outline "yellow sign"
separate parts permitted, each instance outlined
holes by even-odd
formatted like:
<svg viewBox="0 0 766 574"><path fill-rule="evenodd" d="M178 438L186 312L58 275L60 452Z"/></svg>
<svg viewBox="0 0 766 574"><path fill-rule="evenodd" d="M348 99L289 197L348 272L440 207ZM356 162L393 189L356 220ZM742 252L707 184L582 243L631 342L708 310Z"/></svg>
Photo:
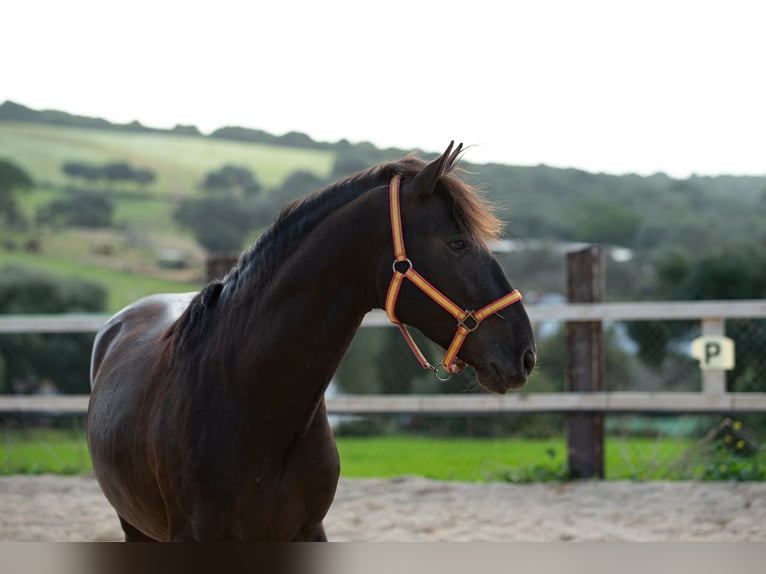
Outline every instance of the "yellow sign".
<svg viewBox="0 0 766 574"><path fill-rule="evenodd" d="M691 353L693 357L699 360L701 369L706 370L730 370L734 368L735 362L734 341L728 337L720 336L702 336L693 340L691 344Z"/></svg>

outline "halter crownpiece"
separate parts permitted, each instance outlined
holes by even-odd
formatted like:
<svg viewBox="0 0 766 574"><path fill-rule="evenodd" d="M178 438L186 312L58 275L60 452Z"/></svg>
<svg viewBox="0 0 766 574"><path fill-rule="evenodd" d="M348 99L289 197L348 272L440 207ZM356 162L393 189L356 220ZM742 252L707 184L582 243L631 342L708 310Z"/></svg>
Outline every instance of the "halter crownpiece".
<svg viewBox="0 0 766 574"><path fill-rule="evenodd" d="M400 196L401 177L397 175L390 180L389 188L391 225L395 258L392 266L393 276L388 289L385 304L385 310L390 321L398 326L406 342L423 368L432 370L440 380L447 381L453 374L460 373L466 364L457 356L468 334L476 330L485 318L521 300L522 296L517 289L476 311L463 309L438 290L415 270L412 263L407 257L404 244L401 215ZM457 321L457 329L452 341L440 365L434 366L429 363L405 326L396 316L395 309L401 286L405 278L409 280L430 298L454 317Z"/></svg>

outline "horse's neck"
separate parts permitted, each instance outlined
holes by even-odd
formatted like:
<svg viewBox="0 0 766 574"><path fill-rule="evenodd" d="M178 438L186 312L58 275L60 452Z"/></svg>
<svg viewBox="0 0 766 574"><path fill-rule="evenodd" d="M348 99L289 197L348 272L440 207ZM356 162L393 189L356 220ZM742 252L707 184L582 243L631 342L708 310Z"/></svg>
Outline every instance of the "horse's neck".
<svg viewBox="0 0 766 574"><path fill-rule="evenodd" d="M391 242L386 236L386 213L373 213L375 202L360 200L353 211L353 221L344 218L340 212L319 224L307 235L297 240L295 249L284 256L268 281L263 281L249 289L245 285L237 295L238 303L232 307L234 316L229 318L239 334L234 354L241 363L234 370L242 380L238 383L248 388L257 400L270 402L274 416L280 411L302 410L311 417L321 400L325 390L365 313L376 304L379 288L375 283L374 252ZM369 223L379 219L382 224Z"/></svg>

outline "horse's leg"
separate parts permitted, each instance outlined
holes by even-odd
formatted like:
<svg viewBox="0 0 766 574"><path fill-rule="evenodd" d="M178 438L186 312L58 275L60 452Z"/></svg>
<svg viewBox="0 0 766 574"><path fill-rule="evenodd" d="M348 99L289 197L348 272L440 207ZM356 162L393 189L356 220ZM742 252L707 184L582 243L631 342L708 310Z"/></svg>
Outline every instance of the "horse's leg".
<svg viewBox="0 0 766 574"><path fill-rule="evenodd" d="M156 542L156 540L152 538L147 536L125 520L125 519L118 515L122 528L125 534L125 542Z"/></svg>
<svg viewBox="0 0 766 574"><path fill-rule="evenodd" d="M327 542L328 540L322 523L320 523L316 529L312 532L308 533L304 541L309 542Z"/></svg>

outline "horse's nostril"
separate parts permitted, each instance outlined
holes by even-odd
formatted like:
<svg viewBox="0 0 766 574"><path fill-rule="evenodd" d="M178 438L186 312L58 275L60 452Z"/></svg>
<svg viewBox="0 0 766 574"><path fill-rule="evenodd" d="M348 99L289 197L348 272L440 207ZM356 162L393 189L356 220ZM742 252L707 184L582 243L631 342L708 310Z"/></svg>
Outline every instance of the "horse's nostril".
<svg viewBox="0 0 766 574"><path fill-rule="evenodd" d="M525 375L529 376L534 368L536 362L535 355L531 350L527 350L523 356L523 364Z"/></svg>

